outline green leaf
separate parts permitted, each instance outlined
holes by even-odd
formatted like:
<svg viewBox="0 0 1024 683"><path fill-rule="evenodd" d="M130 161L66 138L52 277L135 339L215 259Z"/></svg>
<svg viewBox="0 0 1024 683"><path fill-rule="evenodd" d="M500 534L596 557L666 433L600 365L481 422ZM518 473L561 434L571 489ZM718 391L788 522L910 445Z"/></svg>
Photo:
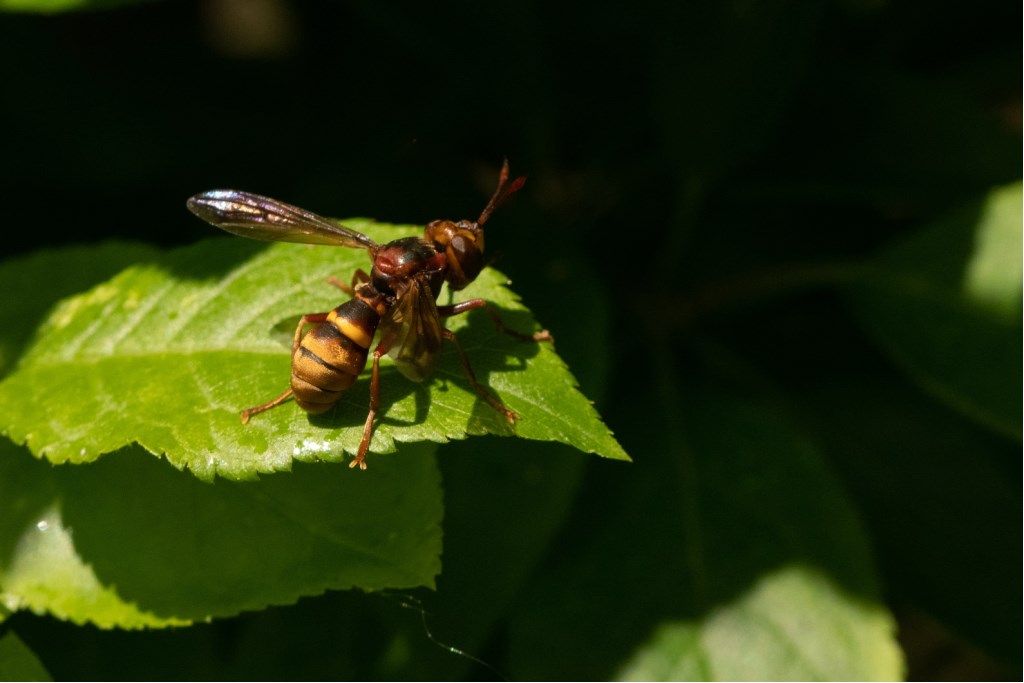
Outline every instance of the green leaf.
<svg viewBox="0 0 1024 683"><path fill-rule="evenodd" d="M473 443L458 443L444 449L441 465L445 487L445 564L435 592L413 597L423 608L433 641L425 637L421 617L413 608L397 614L394 603L382 605L393 615L391 622L403 626L392 635L388 657L382 659L372 678L395 680L424 679L451 680L465 679L474 662L437 646L436 641L444 642L472 655L481 656L488 636L526 581L567 514L583 472L584 458L559 444L539 444L525 452L516 453L515 444L487 436L483 449L486 453L473 453Z"/></svg>
<svg viewBox="0 0 1024 683"><path fill-rule="evenodd" d="M1020 445L987 431L909 387L881 373L863 371L844 377L839 370L823 376L802 401L821 442L839 468L865 513L891 593L903 604L912 604L944 622L958 634L987 650L1015 670L1020 670L1021 618L1021 530Z"/></svg>
<svg viewBox="0 0 1024 683"><path fill-rule="evenodd" d="M41 13L46 14L82 10L97 10L110 8L131 3L141 2L144 0L0 0L0 11Z"/></svg>
<svg viewBox="0 0 1024 683"><path fill-rule="evenodd" d="M4 615L0 608L0 680L7 681L48 681L52 680L45 668L29 647L12 631L3 627Z"/></svg>
<svg viewBox="0 0 1024 683"><path fill-rule="evenodd" d="M617 420L635 426L623 438L647 444L646 457L633 464L627 484L599 487L589 510L577 516L588 529L598 529L589 540L541 571L510 628L510 674L516 678L606 679L614 676L675 679L846 679L895 679L902 675L901 655L894 639L894 622L880 601L868 544L857 516L817 451L778 407L766 400L742 398L688 382L685 402L666 392L651 404L623 406ZM585 531L566 534L569 543Z"/></svg>
<svg viewBox="0 0 1024 683"><path fill-rule="evenodd" d="M11 367L41 321L45 318L56 301L64 297L77 293L109 278L130 264L154 257L157 252L150 246L120 241L85 247L68 247L37 252L0 263L0 291L4 291L4 304L0 309L0 375Z"/></svg>
<svg viewBox="0 0 1024 683"><path fill-rule="evenodd" d="M559 443L537 444L523 450L519 442L491 436L447 445L439 455L445 493L445 563L436 590L412 596L426 612L426 620L434 640L447 643L467 653L489 659L485 646L501 633L502 617L525 585L569 513L588 459ZM528 280L518 279L516 284L533 289L537 306L548 307L559 348L590 395L600 397L605 393L609 357L610 322L606 296L601 295L601 280L577 255L548 255L553 261ZM484 673L485 667L440 647L424 634L422 619L415 609L398 609L394 601L381 601L380 615L397 626L377 667L361 678L400 680L420 679L466 680ZM573 316L558 316L559 310L572 310ZM557 300L545 293L558 291Z"/></svg>
<svg viewBox="0 0 1024 683"><path fill-rule="evenodd" d="M383 459L363 476L351 476L347 470L327 463L297 464L291 473L266 476L255 482L218 481L209 485L165 466L135 447L83 467L55 467L6 442L0 445L0 496L5 508L0 518L0 595L8 608L47 612L71 622L130 628L176 625L286 603L330 589L360 588L366 590L432 586L440 567L442 509L439 476L430 445L403 447L403 457Z"/></svg>
<svg viewBox="0 0 1024 683"><path fill-rule="evenodd" d="M174 677L207 680L234 679L363 680L474 680L494 674L470 658L448 650L447 645L479 658L501 671L501 663L491 652L491 642L502 637L505 616L518 591L529 585L533 570L561 524L575 495L587 457L560 444L537 444L516 454L514 441L490 437L447 445L438 455L444 482L444 567L435 590L393 591L378 593L340 592L239 618L231 623L232 642L229 648L214 634L209 640L218 670L208 671L202 643L169 642L164 645L170 652L189 651L177 659L185 672ZM99 646L114 652L127 648L136 651L138 644L109 641L86 646L91 653ZM145 677L146 659L141 659L130 678ZM604 462L592 462L592 467L626 470ZM107 678L103 670L90 670L92 678ZM148 655L171 664L167 655Z"/></svg>
<svg viewBox="0 0 1024 683"><path fill-rule="evenodd" d="M290 467L293 460L336 460L357 448L367 408L368 380L364 377L346 393L333 412L311 419L292 403L255 417L247 426L240 425L238 410L276 396L288 385L290 329L299 313L332 309L343 297L323 281L332 274L345 279L357 268L369 266L364 252L278 243L267 247L245 240L227 239L201 243L128 270L86 293L64 302L50 318L16 370L0 386L1 427L11 438L56 463L90 461L133 442L206 480L218 475L239 479ZM388 362L381 370L382 416L370 450L391 453L397 442L444 441L487 433L557 441L607 457L627 459L550 344L522 343L496 331L487 316L479 311L450 320L481 379L521 416L514 430L469 387L454 352L447 348L433 378L420 386L403 379ZM537 326L497 271L487 268L461 298L482 297L493 302L513 328L530 331ZM356 220L347 223L381 241L417 232L418 228L387 226Z"/></svg>
<svg viewBox="0 0 1024 683"><path fill-rule="evenodd" d="M1021 224L1021 187L1019 183L992 192L983 201L955 213L886 250L873 261L873 276L851 288L851 299L861 323L880 346L925 390L959 411L1003 433L1020 437L1021 393Z"/></svg>
<svg viewBox="0 0 1024 683"><path fill-rule="evenodd" d="M713 610L701 619L672 621L659 626L619 673L619 680L892 680L900 676L902 666L900 654L892 639L893 621L878 604L867 603L848 595L827 576L806 567L787 567L768 574L742 596Z"/></svg>

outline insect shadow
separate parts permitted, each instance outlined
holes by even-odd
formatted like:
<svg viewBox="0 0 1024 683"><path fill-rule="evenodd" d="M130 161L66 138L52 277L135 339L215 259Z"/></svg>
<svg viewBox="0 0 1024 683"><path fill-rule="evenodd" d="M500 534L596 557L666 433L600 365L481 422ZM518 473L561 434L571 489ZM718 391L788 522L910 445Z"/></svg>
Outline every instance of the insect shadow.
<svg viewBox="0 0 1024 683"><path fill-rule="evenodd" d="M445 343L436 368L425 381L417 383L406 378L387 360L382 362L380 374L381 391L378 423L382 428L409 427L424 424L433 410L446 411L442 425L465 417L465 430L473 433L486 432L509 435L515 431L500 414L475 392L461 365L457 351L453 344ZM465 315L465 324L457 329L456 335L468 358L478 381L485 389L503 400L509 398L491 386L491 374L526 370L528 360L540 352L540 342L519 340L499 331L485 312L477 310ZM366 417L369 401L370 373L368 367L333 408L325 413L307 416L311 425L327 428L348 428L362 425ZM492 306L509 329L523 332L532 331L536 324L528 312ZM293 316L275 323L271 333L284 346L288 345L299 316ZM443 398L453 385L475 397L471 411L466 412L463 406L456 406ZM414 396L414 410L392 408L406 400L410 395Z"/></svg>

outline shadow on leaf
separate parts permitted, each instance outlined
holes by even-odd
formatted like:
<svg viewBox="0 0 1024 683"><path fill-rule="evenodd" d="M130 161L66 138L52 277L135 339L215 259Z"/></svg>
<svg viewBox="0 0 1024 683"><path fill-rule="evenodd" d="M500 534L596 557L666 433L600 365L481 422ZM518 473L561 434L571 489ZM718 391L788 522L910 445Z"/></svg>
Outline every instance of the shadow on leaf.
<svg viewBox="0 0 1024 683"><path fill-rule="evenodd" d="M124 449L87 466L53 467L12 446L4 446L0 492L5 500L18 499L20 514L6 515L0 530L0 558L5 592L26 605L77 621L88 620L103 626L140 627L169 618L197 620L294 602L297 598L330 589L359 588L366 590L431 586L439 570L441 503L439 475L430 444L403 447L403 455L377 459L369 471L357 475L333 463L296 463L292 472L265 476L258 481L204 483L137 448Z"/></svg>

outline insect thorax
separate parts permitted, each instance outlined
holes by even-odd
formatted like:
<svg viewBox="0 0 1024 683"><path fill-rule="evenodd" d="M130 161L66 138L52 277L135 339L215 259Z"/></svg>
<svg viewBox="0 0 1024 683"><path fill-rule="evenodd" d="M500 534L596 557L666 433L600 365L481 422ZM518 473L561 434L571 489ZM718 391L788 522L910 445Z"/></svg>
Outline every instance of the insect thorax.
<svg viewBox="0 0 1024 683"><path fill-rule="evenodd" d="M409 237L393 241L382 246L376 253L371 273L373 286L383 293L394 294L402 289L402 282L422 274L427 274L436 296L437 290L435 283L439 285L447 264L444 253L439 253L433 245L419 237Z"/></svg>

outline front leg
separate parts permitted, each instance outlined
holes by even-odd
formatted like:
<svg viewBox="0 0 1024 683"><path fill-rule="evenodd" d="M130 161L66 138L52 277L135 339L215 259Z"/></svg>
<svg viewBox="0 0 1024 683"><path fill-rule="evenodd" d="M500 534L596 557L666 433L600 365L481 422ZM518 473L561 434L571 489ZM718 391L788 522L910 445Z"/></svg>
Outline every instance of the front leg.
<svg viewBox="0 0 1024 683"><path fill-rule="evenodd" d="M508 328L492 305L484 299L477 298L451 305L437 307L438 312L441 317L449 317L477 309L483 309L491 319L498 331L523 341L540 341L553 342L553 337L546 329L529 335Z"/></svg>
<svg viewBox="0 0 1024 683"><path fill-rule="evenodd" d="M327 280L328 285L333 285L349 296L355 296L355 283L370 283L370 275L367 274L367 271L358 267L352 275L352 280L351 284L345 284L332 275Z"/></svg>

